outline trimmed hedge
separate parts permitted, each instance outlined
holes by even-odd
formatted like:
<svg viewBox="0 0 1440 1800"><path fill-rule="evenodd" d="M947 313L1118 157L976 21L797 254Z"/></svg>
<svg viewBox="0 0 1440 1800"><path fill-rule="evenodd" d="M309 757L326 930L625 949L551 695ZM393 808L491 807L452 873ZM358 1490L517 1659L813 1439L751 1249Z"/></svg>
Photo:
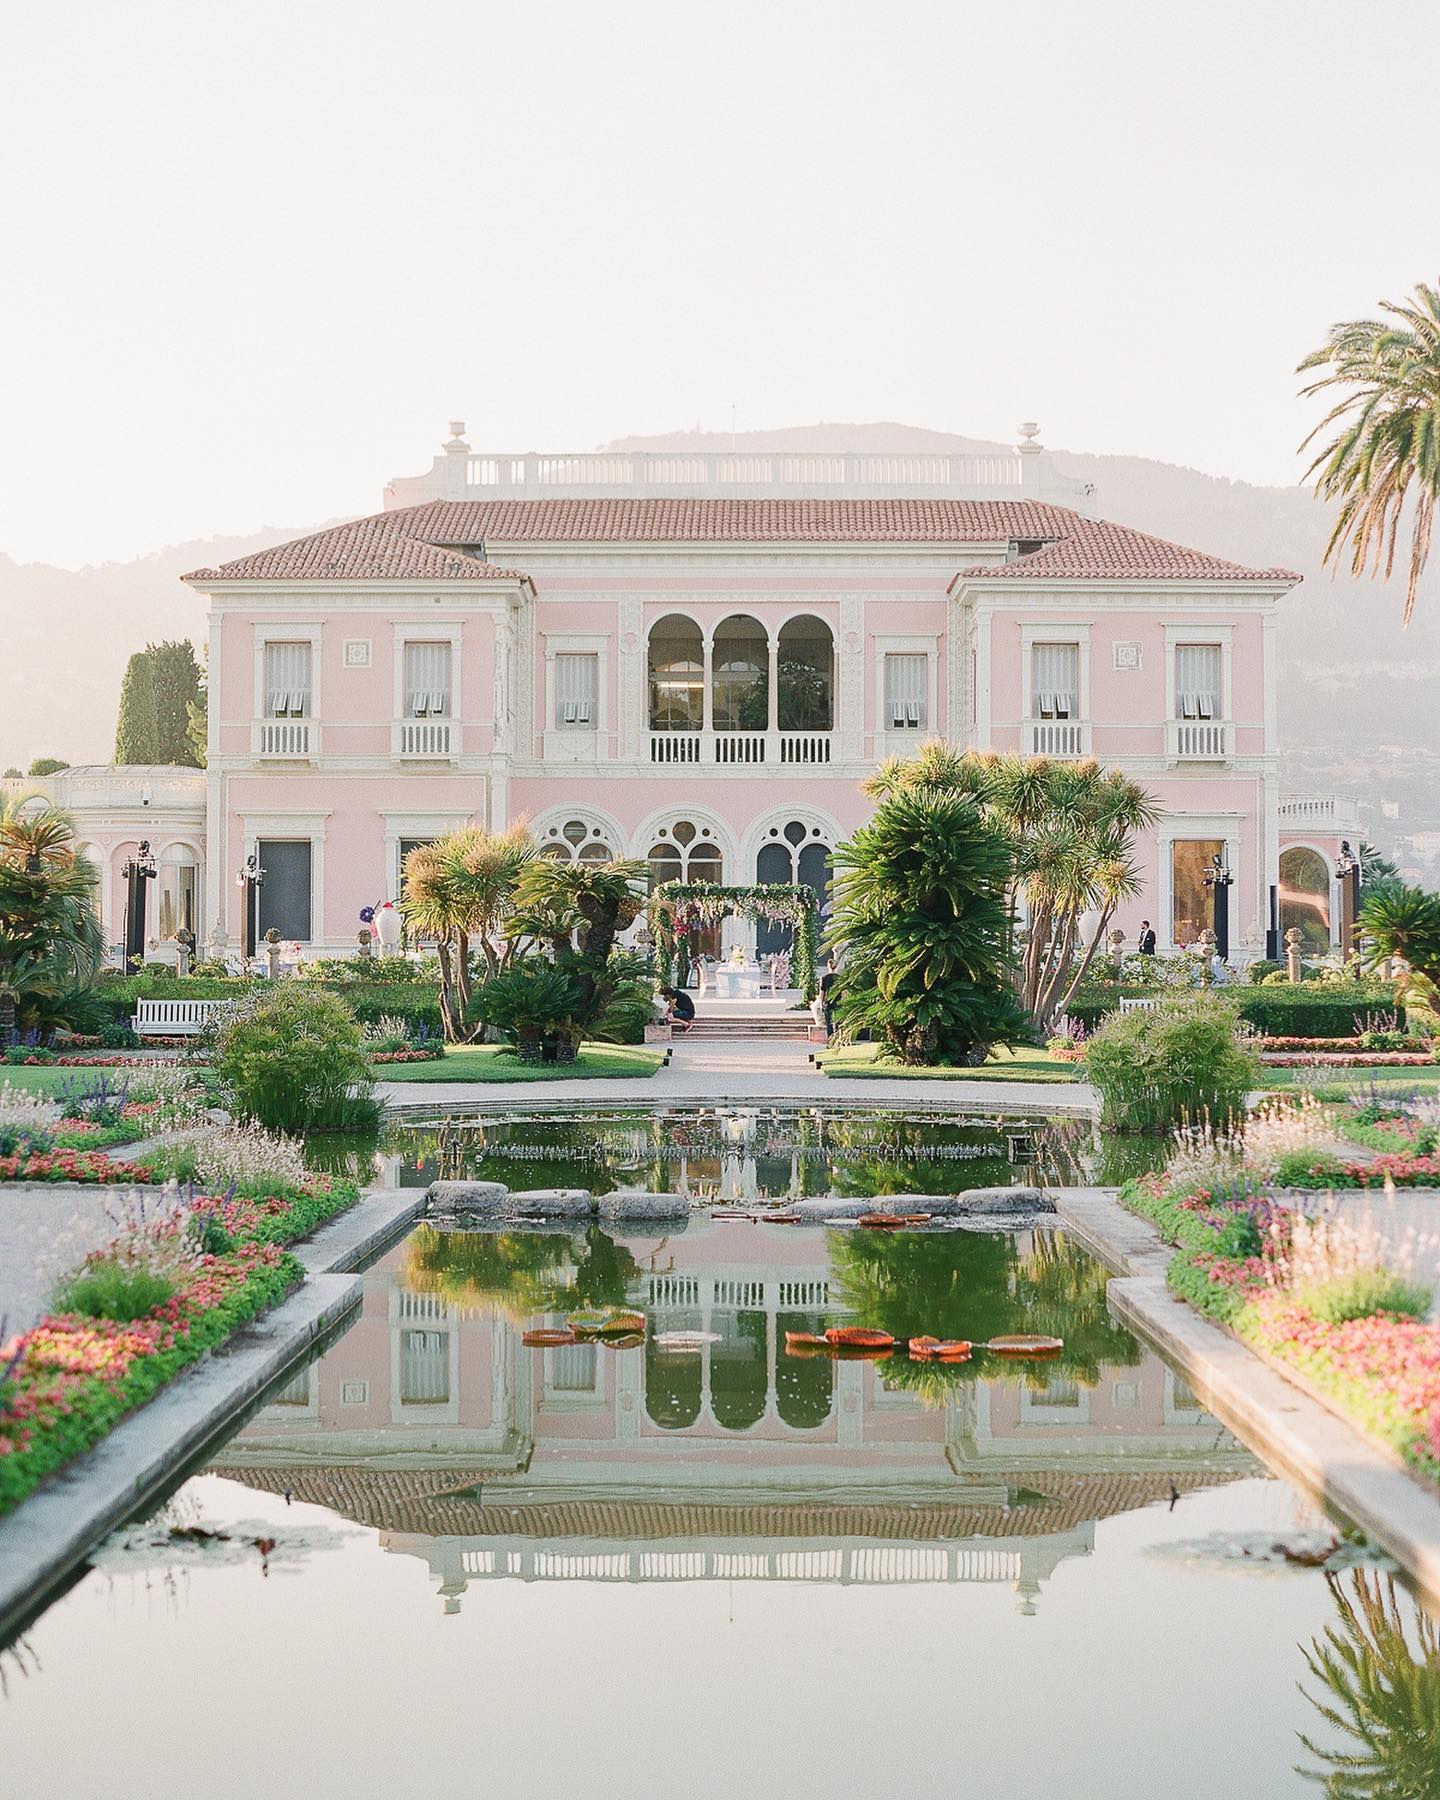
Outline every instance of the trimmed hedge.
<svg viewBox="0 0 1440 1800"><path fill-rule="evenodd" d="M1396 1004L1390 987L1334 983L1319 983L1278 987L1248 987L1233 983L1219 991L1234 1003L1240 1016L1266 1036L1315 1037L1353 1037L1356 1016L1375 1011L1398 1013L1400 1029L1404 1030L1404 1008ZM1118 989L1101 995L1093 990L1076 998L1067 1011L1090 1031L1103 1017L1117 1008L1120 997L1165 998L1165 992Z"/></svg>
<svg viewBox="0 0 1440 1800"><path fill-rule="evenodd" d="M371 987L349 982L307 982L302 985L338 995L364 1025L385 1016L403 1018L409 1031L418 1033L422 1026L434 1037L443 1034L439 1000L433 989L423 983L394 983ZM267 987L269 982L205 978L167 979L140 975L105 980L96 986L95 995L119 1024L129 1024L138 999L235 999L257 987Z"/></svg>

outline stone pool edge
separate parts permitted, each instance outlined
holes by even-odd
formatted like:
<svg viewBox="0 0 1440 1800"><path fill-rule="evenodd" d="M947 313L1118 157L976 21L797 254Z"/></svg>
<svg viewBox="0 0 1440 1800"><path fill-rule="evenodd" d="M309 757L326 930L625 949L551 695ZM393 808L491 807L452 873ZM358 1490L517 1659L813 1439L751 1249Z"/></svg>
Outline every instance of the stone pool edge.
<svg viewBox="0 0 1440 1800"><path fill-rule="evenodd" d="M397 1238L424 1211L424 1190L366 1189L354 1205L291 1249L307 1270L305 1282L282 1303L234 1333L222 1346L179 1374L146 1405L124 1419L96 1445L62 1469L0 1522L0 1646L4 1645L46 1605L105 1535L160 1496L185 1464L231 1426L262 1393L360 1304L364 1286L356 1270Z"/></svg>
<svg viewBox="0 0 1440 1800"><path fill-rule="evenodd" d="M1165 1270L1173 1252L1151 1225L1122 1206L1114 1189L1053 1189L1057 1222L1115 1272L1107 1287L1108 1300L1120 1320L1173 1364L1206 1406L1256 1452L1311 1498L1330 1504L1389 1552L1407 1571L1431 1607L1440 1612L1440 1499L1426 1490L1389 1448L1370 1437L1272 1362L1190 1307L1169 1289Z"/></svg>

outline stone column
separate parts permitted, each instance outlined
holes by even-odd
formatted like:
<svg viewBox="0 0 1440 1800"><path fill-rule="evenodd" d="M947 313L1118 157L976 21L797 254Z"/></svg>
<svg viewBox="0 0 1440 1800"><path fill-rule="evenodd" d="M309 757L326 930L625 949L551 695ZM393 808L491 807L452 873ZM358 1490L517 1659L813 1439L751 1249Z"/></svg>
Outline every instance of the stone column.
<svg viewBox="0 0 1440 1800"><path fill-rule="evenodd" d="M1301 955L1302 934L1297 927L1290 927L1284 935L1286 967L1288 979L1293 983L1300 983L1303 978Z"/></svg>

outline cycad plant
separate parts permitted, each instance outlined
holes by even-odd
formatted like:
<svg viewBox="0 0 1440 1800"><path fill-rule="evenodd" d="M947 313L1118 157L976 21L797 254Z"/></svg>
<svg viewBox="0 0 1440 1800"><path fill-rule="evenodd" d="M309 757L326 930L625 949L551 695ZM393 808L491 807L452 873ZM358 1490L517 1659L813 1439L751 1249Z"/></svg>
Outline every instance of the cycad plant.
<svg viewBox="0 0 1440 1800"><path fill-rule="evenodd" d="M1420 283L1409 301L1379 303L1389 318L1348 321L1334 325L1325 344L1299 364L1299 372L1326 371L1302 391L1306 398L1339 389L1342 393L1301 446L1306 450L1333 425L1338 428L1319 450L1307 471L1319 497L1341 503L1325 555L1328 562L1349 548L1352 572L1391 575L1401 529L1409 510L1409 562L1402 625L1409 625L1430 546L1436 498L1440 493L1440 289Z"/></svg>
<svg viewBox="0 0 1440 1800"><path fill-rule="evenodd" d="M1402 958L1418 974L1431 982L1440 981L1440 896L1396 882L1380 886L1366 896L1358 918L1359 933L1366 944L1372 967L1394 957Z"/></svg>
<svg viewBox="0 0 1440 1800"><path fill-rule="evenodd" d="M1338 1575L1326 1577L1340 1618L1303 1653L1310 1673L1322 1686L1319 1694L1301 1690L1348 1748L1324 1748L1301 1733L1302 1746L1325 1767L1321 1770L1297 1769L1334 1800L1433 1800L1440 1791L1440 1628L1418 1608L1402 1607L1392 1579L1357 1569L1349 1593ZM1414 1647L1406 1630L1405 1613L1414 1611Z"/></svg>
<svg viewBox="0 0 1440 1800"><path fill-rule="evenodd" d="M882 800L901 794L963 795L979 806L986 820L1002 831L1011 851L1010 901L1028 919L1015 983L1022 1002L1034 1025L1045 1030L1065 1011L1100 952L1120 903L1140 892L1133 854L1136 836L1156 824L1160 810L1147 792L1123 774L1090 760L1075 762L994 752L961 751L939 740L924 745L914 759L891 759L866 783L866 791Z"/></svg>
<svg viewBox="0 0 1440 1800"><path fill-rule="evenodd" d="M46 1003L53 1017L64 1013L56 1004L66 995L82 995L92 982L104 953L103 935L95 909L98 875L90 861L77 853L73 826L66 815L48 806L39 809L19 797L0 806L0 1044L8 1044L14 1037L17 1009L29 1001Z"/></svg>
<svg viewBox="0 0 1440 1800"><path fill-rule="evenodd" d="M615 860L602 863L566 863L540 856L525 869L517 887L512 929L546 945L554 964L569 977L575 994L571 1020L576 1041L602 1017L621 980L634 973L631 960L614 956L617 935L635 921L645 905L646 864L633 860Z"/></svg>
<svg viewBox="0 0 1440 1800"><path fill-rule="evenodd" d="M983 1061L993 1043L1025 1036L1027 1024L1009 983L1010 919L1006 900L1013 862L1005 837L967 796L926 792L897 794L880 805L870 821L837 849L831 940L843 948L845 957L836 1014L842 1036L868 1031L905 1063L961 1064Z"/></svg>

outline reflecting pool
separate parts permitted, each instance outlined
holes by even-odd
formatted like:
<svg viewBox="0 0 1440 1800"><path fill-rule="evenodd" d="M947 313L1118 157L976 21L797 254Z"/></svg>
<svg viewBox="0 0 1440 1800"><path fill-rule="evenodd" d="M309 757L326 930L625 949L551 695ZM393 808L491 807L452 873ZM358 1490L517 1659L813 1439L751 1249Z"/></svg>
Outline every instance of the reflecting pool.
<svg viewBox="0 0 1440 1800"><path fill-rule="evenodd" d="M680 1232L416 1230L365 1274L363 1306L343 1338L286 1384L155 1517L116 1534L87 1575L4 1657L4 1787L31 1800L78 1796L421 1795L787 1797L1065 1796L1069 1800L1303 1795L1343 1740L1316 1702L1359 1719L1404 1780L1436 1747L1370 1716L1385 1700L1367 1673L1400 1669L1440 1693L1440 1657L1406 1596L1199 1406L1183 1382L1106 1313L1104 1271L1060 1232L878 1234L800 1229L701 1214ZM960 1365L787 1353L787 1335L839 1325L973 1339L1040 1331L1065 1340L1054 1359L1016 1364L980 1350ZM640 1339L526 1346L522 1334L607 1305L643 1311ZM1356 1653L1357 1665L1306 1660L1329 1627ZM1434 1792L1376 1785L1333 1792Z"/></svg>
<svg viewBox="0 0 1440 1800"><path fill-rule="evenodd" d="M602 1108L544 1119L482 1110L390 1124L377 1144L383 1173L392 1185L428 1185L433 1179L465 1177L500 1181L515 1189L567 1186L602 1194L619 1187L690 1193L702 1199L784 1200L812 1196L864 1197L897 1193L949 1193L968 1188L1017 1184L1062 1185L1113 1184L1164 1163L1169 1141L1103 1137L1089 1119L959 1114L952 1108L889 1113L842 1107L760 1107L729 1104L714 1107Z"/></svg>

